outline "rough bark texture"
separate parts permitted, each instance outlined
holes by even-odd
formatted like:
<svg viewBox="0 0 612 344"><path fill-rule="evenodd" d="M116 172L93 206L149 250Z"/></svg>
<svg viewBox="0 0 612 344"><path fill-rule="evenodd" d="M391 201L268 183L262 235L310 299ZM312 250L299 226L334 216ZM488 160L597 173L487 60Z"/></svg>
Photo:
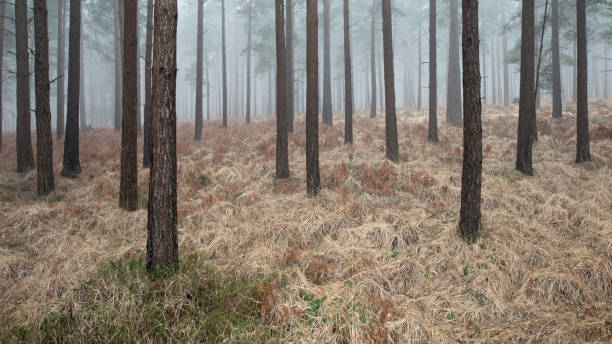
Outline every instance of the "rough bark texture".
<svg viewBox="0 0 612 344"><path fill-rule="evenodd" d="M345 144L353 144L353 139L352 122L353 116L352 73L351 58L350 35L350 17L349 0L344 0L343 7L344 29L344 52L345 74Z"/></svg>
<svg viewBox="0 0 612 344"><path fill-rule="evenodd" d="M225 0L222 0L222 75L223 83L222 87L223 91L223 100L222 98L223 106L223 128L227 128L228 123L227 112L227 80L226 57L226 40L225 17Z"/></svg>
<svg viewBox="0 0 612 344"><path fill-rule="evenodd" d="M307 0L307 28L306 49L307 53L306 62L306 80L307 84L306 97L306 158L307 192L308 196L316 196L320 190L319 152L318 121L319 93L318 89L319 85L318 54L318 17L317 0Z"/></svg>
<svg viewBox="0 0 612 344"><path fill-rule="evenodd" d="M151 71L152 59L153 29L153 0L147 0L147 24L146 35L144 76L145 80L145 95L143 139L143 167L148 168L151 164L151 149L150 145L151 137L151 117L152 107L151 102L152 88L151 81L152 75Z"/></svg>
<svg viewBox="0 0 612 344"><path fill-rule="evenodd" d="M562 112L561 79L560 58L559 35L559 5L558 0L552 0L552 42L551 46L552 50L553 76L553 105L552 118L562 118Z"/></svg>
<svg viewBox="0 0 612 344"><path fill-rule="evenodd" d="M462 0L462 16L463 84L464 111L463 130L463 145L464 149L463 158L460 218L459 228L463 238L469 244L476 242L480 236L481 208L482 162L482 133L480 87L481 79L479 65L479 42L478 19L478 0Z"/></svg>
<svg viewBox="0 0 612 344"><path fill-rule="evenodd" d="M277 93L276 102L276 115L277 128L276 151L276 178L280 179L289 177L288 149L287 116L287 107L286 84L287 80L286 67L285 44L285 34L284 11L283 0L275 0L276 58L276 66L277 70L276 77L276 89Z"/></svg>
<svg viewBox="0 0 612 344"><path fill-rule="evenodd" d="M459 49L458 9L458 0L450 0L450 14L449 37L449 61L448 74L447 97L447 122L456 125L460 124L462 119L461 102L461 83Z"/></svg>
<svg viewBox="0 0 612 344"><path fill-rule="evenodd" d="M17 156L17 172L26 172L34 168L34 163L31 139L30 88L28 41L28 30L27 7L26 1L16 1L15 6L16 53L17 63L17 123L16 134Z"/></svg>
<svg viewBox="0 0 612 344"><path fill-rule="evenodd" d="M51 128L50 93L49 72L49 44L47 18L48 13L46 0L34 0L35 49L35 81L36 115L37 153L37 195L42 196L48 195L54 188L53 159L53 146Z"/></svg>
<svg viewBox="0 0 612 344"><path fill-rule="evenodd" d="M114 96L114 104L115 108L114 113L114 127L116 131L121 130L122 102L121 100L122 96L122 82L121 78L122 74L122 68L121 64L122 60L121 47L122 43L121 38L122 37L121 30L121 20L119 10L119 2L122 0L110 0L113 1L114 15L114 62L115 72L114 85L115 89Z"/></svg>
<svg viewBox="0 0 612 344"><path fill-rule="evenodd" d="M175 265L178 261L177 185L176 130L176 77L177 73L176 58L177 6L177 0L155 0L154 38L154 49L152 70L153 96L151 130L152 164L150 173L147 232L147 267L149 271L156 270L162 267Z"/></svg>
<svg viewBox="0 0 612 344"><path fill-rule="evenodd" d="M82 131L86 129L87 125L87 118L85 96L85 91L86 87L84 78L85 74L84 54L83 45L83 38L80 41L80 49L81 53L80 56L79 67L80 71L79 72L80 84L81 90L79 95L80 97L79 106L80 128ZM81 22L81 31L83 27Z"/></svg>
<svg viewBox="0 0 612 344"><path fill-rule="evenodd" d="M576 163L591 161L589 134L588 101L587 66L587 48L586 25L586 21L585 0L576 0L577 24L577 142Z"/></svg>
<svg viewBox="0 0 612 344"><path fill-rule="evenodd" d="M386 153L386 157L393 162L399 161L399 154L397 129L395 95L393 46L392 25L391 0L382 0L383 35L384 57L384 72L385 94L385 119Z"/></svg>
<svg viewBox="0 0 612 344"><path fill-rule="evenodd" d="M137 210L138 204L138 193L137 189L138 181L137 154L137 122L136 118L138 109L137 98L137 75L138 71L137 64L137 33L138 11L137 2L133 1L124 1L124 27L125 33L124 37L123 90L123 106L121 152L121 167L119 207L129 211L133 211Z"/></svg>
<svg viewBox="0 0 612 344"><path fill-rule="evenodd" d="M5 3L1 1L0 6L0 80L3 80L3 67L4 45L4 37L5 7ZM2 104L3 99L2 95L3 89L3 84L4 83L0 82L0 152L2 152L3 148L2 136L3 130L3 111Z"/></svg>
<svg viewBox="0 0 612 344"><path fill-rule="evenodd" d="M322 113L323 123L332 126L333 124L332 102L331 73L331 54L330 11L330 0L323 0L324 7L323 10L323 29L324 51L323 55L324 61L323 71L324 75L323 86L323 96Z"/></svg>
<svg viewBox="0 0 612 344"><path fill-rule="evenodd" d="M521 172L527 175L533 175L532 158L532 145L533 141L532 128L532 121L535 114L534 72L534 0L525 0L522 4L521 54L520 91L519 117L518 130L516 169Z"/></svg>
<svg viewBox="0 0 612 344"><path fill-rule="evenodd" d="M63 137L65 130L65 123L64 119L65 107L65 39L66 20L65 18L66 6L66 0L58 0L58 38L57 61L57 101L56 108L57 112L56 117L56 137L59 138Z"/></svg>
<svg viewBox="0 0 612 344"><path fill-rule="evenodd" d="M437 64L436 21L436 0L430 0L429 19L429 115L428 138L430 142L438 142L437 113Z"/></svg>
<svg viewBox="0 0 612 344"><path fill-rule="evenodd" d="M204 34L203 21L203 9L204 5L203 0L197 0L198 15L197 18L197 40L196 45L197 49L196 56L196 88L195 111L195 125L194 140L199 142L202 138L203 116L203 38Z"/></svg>
<svg viewBox="0 0 612 344"><path fill-rule="evenodd" d="M247 40L247 70L246 81L247 87L246 102L246 118L245 120L248 125L251 121L251 74L251 65L252 43L252 19L253 1L251 0L248 3L248 17Z"/></svg>
<svg viewBox="0 0 612 344"><path fill-rule="evenodd" d="M372 4L371 23L371 36L370 45L371 79L370 78L371 85L370 114L370 118L376 118L377 102L376 76L376 37L375 33L376 25L376 9L377 7L376 0L373 0Z"/></svg>
<svg viewBox="0 0 612 344"><path fill-rule="evenodd" d="M288 120L287 125L288 132L292 133L294 130L294 64L293 58L294 52L293 35L294 37L293 18L293 0L286 0L286 48L287 70L287 116Z"/></svg>
<svg viewBox="0 0 612 344"><path fill-rule="evenodd" d="M508 64L505 59L508 50L507 43L508 45L507 38L507 32L508 30L506 21L505 10L505 1L502 6L502 10L503 32L502 36L503 54L502 58L503 60L503 92L504 92L503 96L504 106L506 107L510 105L510 83L509 68Z"/></svg>

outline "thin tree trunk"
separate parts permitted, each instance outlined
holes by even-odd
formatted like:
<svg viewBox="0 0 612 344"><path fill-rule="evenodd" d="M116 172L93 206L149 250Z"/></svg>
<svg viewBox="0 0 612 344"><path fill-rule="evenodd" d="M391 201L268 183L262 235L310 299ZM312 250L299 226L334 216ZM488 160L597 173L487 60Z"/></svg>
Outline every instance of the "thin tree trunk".
<svg viewBox="0 0 612 344"><path fill-rule="evenodd" d="M323 12L323 29L324 51L324 70L322 115L323 123L332 126L333 124L332 104L331 71L331 65L330 18L330 0L323 0L324 7Z"/></svg>
<svg viewBox="0 0 612 344"><path fill-rule="evenodd" d="M275 0L275 12L276 50L276 64L277 68L276 79L276 88L277 92L276 109L277 136L276 143L276 178L280 179L289 178L288 147L287 118L287 103L286 87L287 77L285 49L285 34L284 11L283 0Z"/></svg>
<svg viewBox="0 0 612 344"><path fill-rule="evenodd" d="M428 137L429 141L436 143L438 140L437 115L437 52L436 45L437 47L436 38L436 0L430 0L429 21L429 54L430 58L429 65L429 118Z"/></svg>
<svg viewBox="0 0 612 344"><path fill-rule="evenodd" d="M117 132L121 130L122 104L122 97L121 93L122 89L122 82L121 78L122 70L121 44L122 46L120 23L121 20L119 10L119 0L110 0L113 1L114 15L114 58L115 76L114 80L115 94L114 106L115 104L114 119L114 128Z"/></svg>
<svg viewBox="0 0 612 344"><path fill-rule="evenodd" d="M137 37L138 5L136 1L124 1L124 26L123 90L123 108L122 127L120 188L119 207L129 211L133 211L137 210L138 204L138 193L137 189L138 181L137 154L137 127L136 118L138 109L137 98L137 75L138 71L137 60L137 46L138 42Z"/></svg>
<svg viewBox="0 0 612 344"><path fill-rule="evenodd" d="M63 137L65 130L65 123L64 119L65 107L65 76L64 78L65 70L65 33L66 21L65 17L66 7L66 0L58 0L58 39L57 62L57 102L56 107L57 111L56 118L56 137L59 138Z"/></svg>
<svg viewBox="0 0 612 344"><path fill-rule="evenodd" d="M197 0L198 15L197 16L197 40L196 45L197 49L196 56L196 83L195 116L195 127L194 140L199 142L202 138L203 114L203 79L203 37L204 33L203 22L203 9L204 5L203 0Z"/></svg>
<svg viewBox="0 0 612 344"><path fill-rule="evenodd" d="M573 57L574 63L572 67L573 76L572 89L572 100L577 103L577 42L576 38L573 42L574 46L573 47Z"/></svg>
<svg viewBox="0 0 612 344"><path fill-rule="evenodd" d="M392 25L391 0L382 0L383 35L384 55L385 103L385 121L386 151L386 158L394 162L399 161L399 153L397 131L396 109L395 98L394 69Z"/></svg>
<svg viewBox="0 0 612 344"><path fill-rule="evenodd" d="M588 102L587 62L587 48L586 25L586 19L585 0L576 0L577 18L577 144L576 163L591 161L589 135Z"/></svg>
<svg viewBox="0 0 612 344"><path fill-rule="evenodd" d="M17 172L26 172L34 168L34 162L31 139L30 95L30 87L28 43L28 28L27 5L26 1L15 1L15 8L16 51L17 63L17 119L16 134L17 156Z"/></svg>
<svg viewBox="0 0 612 344"><path fill-rule="evenodd" d="M286 0L286 30L287 74L287 109L288 121L287 126L288 132L292 133L294 130L294 119L295 115L294 102L294 84L295 80L294 69L294 51L293 38L294 34L293 21L293 7L294 5L293 0Z"/></svg>
<svg viewBox="0 0 612 344"><path fill-rule="evenodd" d="M306 162L307 194L310 196L316 196L320 191L319 153L318 120L319 85L318 54L318 19L317 0L307 0L307 26L306 49L307 53L306 62L307 97L306 104Z"/></svg>
<svg viewBox="0 0 612 344"><path fill-rule="evenodd" d="M609 74L608 65L608 43L606 40L604 43L604 98L607 99L609 98L609 87L608 72Z"/></svg>
<svg viewBox="0 0 612 344"><path fill-rule="evenodd" d="M345 97L345 144L353 144L352 120L353 118L352 73L351 58L350 35L350 17L349 0L344 0L343 6L344 28L344 42L345 84L344 83Z"/></svg>
<svg viewBox="0 0 612 344"><path fill-rule="evenodd" d="M49 71L49 44L47 18L48 13L47 9L46 0L34 0L35 49L35 82L37 151L37 196L47 196L54 188L53 157L53 146L51 128L50 94Z"/></svg>
<svg viewBox="0 0 612 344"><path fill-rule="evenodd" d="M246 122L248 125L251 121L251 67L252 38L252 17L253 1L251 0L248 3L248 25L247 32L248 30L247 45L247 69L246 82L247 86L246 103Z"/></svg>
<svg viewBox="0 0 612 344"><path fill-rule="evenodd" d="M80 41L80 48L81 52L80 57L80 84L81 90L79 95L80 97L79 106L80 126L82 131L86 129L87 125L87 118L85 96L85 88L86 90L84 78L85 72L84 57L83 42L82 38ZM81 31L82 29L82 22L81 24Z"/></svg>
<svg viewBox="0 0 612 344"><path fill-rule="evenodd" d="M223 92L223 128L227 128L228 124L227 111L227 79L226 56L226 40L225 17L225 0L222 0L222 72L223 86L222 84Z"/></svg>
<svg viewBox="0 0 612 344"><path fill-rule="evenodd" d="M371 107L370 118L375 118L376 116L377 105L376 84L376 44L375 46L376 38L375 32L376 26L376 10L377 6L376 4L376 0L373 0L372 4L371 23L371 40L370 44L371 52L370 60L371 64L371 97L370 101Z"/></svg>
<svg viewBox="0 0 612 344"><path fill-rule="evenodd" d="M502 55L503 63L503 74L504 90L503 88L504 96L504 106L507 107L510 105L510 83L509 68L508 64L505 59L508 50L507 33L508 29L506 21L505 10L505 6L506 2L504 1L502 8L503 33L502 41L503 49L503 57Z"/></svg>
<svg viewBox="0 0 612 344"><path fill-rule="evenodd" d="M176 64L177 0L155 0L155 12L154 44L152 74L153 96L151 130L152 163L150 172L147 232L147 269L151 271L167 266L174 266L178 261L177 185L176 128L176 82L177 68Z"/></svg>
<svg viewBox="0 0 612 344"><path fill-rule="evenodd" d="M5 11L5 3L1 1L0 6L0 81L4 80L3 79L3 67L4 45L4 33ZM3 149L2 132L3 134L3 107L2 109L3 101L2 93L3 91L3 84L4 83L0 82L0 153Z"/></svg>
<svg viewBox="0 0 612 344"><path fill-rule="evenodd" d="M447 95L447 122L456 125L460 124L462 119L461 104L461 83L459 51L459 39L458 16L458 0L450 0L450 14L449 37L449 59Z"/></svg>
<svg viewBox="0 0 612 344"><path fill-rule="evenodd" d="M418 47L418 76L417 105L417 109L421 110L422 106L422 52L422 29L420 23L419 25Z"/></svg>
<svg viewBox="0 0 612 344"><path fill-rule="evenodd" d="M532 128L535 109L534 76L534 4L534 0L525 0L522 4L521 54L520 95L519 114L516 169L526 175L533 175L532 158L532 147L533 141Z"/></svg>
<svg viewBox="0 0 612 344"><path fill-rule="evenodd" d="M478 0L462 0L462 11L463 81L464 114L463 129L463 145L464 149L463 158L460 221L459 226L463 239L469 244L476 242L481 234L481 196L482 174L482 124L481 117L482 107L480 97L481 93L480 88L481 80L479 66L479 42L478 19Z"/></svg>
<svg viewBox="0 0 612 344"><path fill-rule="evenodd" d="M560 51L559 44L559 7L558 0L552 0L552 50L553 72L553 105L552 118L562 118L562 108L561 85Z"/></svg>
<svg viewBox="0 0 612 344"><path fill-rule="evenodd" d="M153 27L153 0L147 0L147 18L146 29L145 62L144 70L145 86L144 124L143 151L143 167L146 168L150 167L151 163L151 118L152 106L151 102L152 90L151 80L152 76L151 68L152 64Z"/></svg>
<svg viewBox="0 0 612 344"><path fill-rule="evenodd" d="M80 58L80 42L81 34L80 30L81 24L81 0L70 0L70 27L69 34L68 91L66 137L64 143L63 169L61 175L65 177L72 178L79 174L81 171L79 155L79 103L80 81L80 70L79 66Z"/></svg>
<svg viewBox="0 0 612 344"><path fill-rule="evenodd" d="M488 78L486 66L486 44L485 46L484 41L483 39L482 50L482 73L480 74L484 75L482 89L483 94L482 97L483 98L482 102L485 104L489 103L488 97L487 78Z"/></svg>
<svg viewBox="0 0 612 344"><path fill-rule="evenodd" d="M136 67L137 101L136 121L137 131L137 137L142 137L142 116L141 112L142 106L141 83L141 60L140 37L139 35L140 31L138 28L136 37L137 41L137 52Z"/></svg>
<svg viewBox="0 0 612 344"><path fill-rule="evenodd" d="M491 90L492 104L497 104L496 91L496 84L497 80L496 80L495 59L495 40L492 36L491 41L491 56L490 54L491 60Z"/></svg>
<svg viewBox="0 0 612 344"><path fill-rule="evenodd" d="M206 93L207 105L206 113L207 121L210 121L211 103L211 95L210 84L211 86L209 75L209 70L210 66L209 65L209 60L207 56L206 58Z"/></svg>

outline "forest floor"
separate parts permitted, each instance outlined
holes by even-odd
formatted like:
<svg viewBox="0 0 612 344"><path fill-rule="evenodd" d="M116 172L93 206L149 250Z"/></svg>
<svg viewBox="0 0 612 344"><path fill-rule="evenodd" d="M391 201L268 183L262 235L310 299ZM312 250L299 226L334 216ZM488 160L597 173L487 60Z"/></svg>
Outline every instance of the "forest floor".
<svg viewBox="0 0 612 344"><path fill-rule="evenodd" d="M275 180L275 120L260 117L248 127L235 119L227 129L221 130L219 121L206 122L203 142L194 143L192 124L178 125L178 195L180 269L152 276L144 272L148 170L139 168L140 210L130 213L118 209L120 135L111 129L97 129L81 134L81 164L84 172L76 179L59 178L63 140L54 143L56 193L43 199L35 197L36 173L16 174L14 136L6 134L0 167L0 342L165 342L434 343L575 343L612 341L612 103L594 102L590 105L592 162L575 166L575 117L573 105L568 103L563 119L551 121L548 105L539 113L539 141L534 148L534 177L525 177L514 170L518 108L488 106L484 115L483 236L477 244L467 246L457 234L462 164L462 129L446 125L440 110L440 144L427 143L426 111L399 110L398 115L401 160L397 165L384 160L384 112L373 121L360 113L355 123L355 146L343 146L341 113L336 114L335 126L320 129L322 195L308 199L305 189L304 116L299 116L289 142L291 179Z"/></svg>

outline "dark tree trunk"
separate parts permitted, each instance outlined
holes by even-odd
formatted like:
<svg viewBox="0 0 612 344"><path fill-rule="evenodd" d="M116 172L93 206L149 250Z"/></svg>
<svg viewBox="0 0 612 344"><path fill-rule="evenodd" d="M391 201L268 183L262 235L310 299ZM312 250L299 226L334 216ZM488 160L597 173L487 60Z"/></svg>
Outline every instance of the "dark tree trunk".
<svg viewBox="0 0 612 344"><path fill-rule="evenodd" d="M481 196L482 174L482 145L481 100L479 60L478 2L479 0L462 0L462 16L463 78L464 117L463 124L463 145L464 149L463 158L460 218L460 231L464 240L469 244L476 242L481 234Z"/></svg>
<svg viewBox="0 0 612 344"><path fill-rule="evenodd" d="M287 126L288 132L292 133L294 130L294 118L295 114L294 103L294 64L293 57L294 53L293 38L294 33L293 24L293 0L286 0L286 31L287 75L287 113L288 121Z"/></svg>
<svg viewBox="0 0 612 344"><path fill-rule="evenodd" d="M417 88L418 86L417 95L417 109L421 110L422 106L422 29L420 23L419 25L418 48L418 83Z"/></svg>
<svg viewBox="0 0 612 344"><path fill-rule="evenodd" d="M331 66L330 19L330 0L323 0L324 7L323 10L323 28L324 50L324 69L323 92L323 96L322 113L323 123L332 126L333 122L331 86Z"/></svg>
<svg viewBox="0 0 612 344"><path fill-rule="evenodd" d="M576 163L591 161L589 135L588 101L587 65L587 48L586 25L586 17L585 0L576 0L577 24L577 144Z"/></svg>
<svg viewBox="0 0 612 344"><path fill-rule="evenodd" d="M392 25L391 0L382 0L383 35L384 57L384 71L385 93L385 111L386 157L393 162L399 161L399 154L397 129L395 95L393 46Z"/></svg>
<svg viewBox="0 0 612 344"><path fill-rule="evenodd" d="M307 53L306 62L306 80L307 84L306 97L306 162L307 194L310 196L316 196L320 191L319 150L318 123L319 91L318 48L318 17L317 0L307 0L307 26L306 49Z"/></svg>
<svg viewBox="0 0 612 344"><path fill-rule="evenodd" d="M30 87L28 41L28 29L27 6L26 1L15 1L15 8L16 51L17 63L17 124L16 133L17 155L17 172L26 172L34 168L34 163L31 139L30 94Z"/></svg>
<svg viewBox="0 0 612 344"><path fill-rule="evenodd" d="M437 113L437 59L436 26L436 0L430 0L429 19L429 96L429 116L428 139L432 142L438 142Z"/></svg>
<svg viewBox="0 0 612 344"><path fill-rule="evenodd" d="M285 48L285 34L284 11L283 0L275 0L276 56L276 66L277 70L276 77L276 88L277 92L276 103L276 115L277 128L276 151L276 178L281 179L289 177L288 148L287 117L287 103L286 86L287 78Z"/></svg>
<svg viewBox="0 0 612 344"><path fill-rule="evenodd" d="M449 60L447 94L447 122L456 125L460 124L462 119L461 104L461 79L459 61L459 40L458 17L458 0L450 0L450 14L449 37Z"/></svg>
<svg viewBox="0 0 612 344"><path fill-rule="evenodd" d="M151 117L152 107L151 103L152 87L151 83L152 73L151 74L152 58L153 30L153 0L147 0L147 14L145 56L144 76L145 80L145 99L144 116L143 155L143 167L148 168L151 164Z"/></svg>
<svg viewBox="0 0 612 344"><path fill-rule="evenodd" d="M119 8L119 2L122 0L110 0L113 1L114 15L114 58L115 76L114 81L115 93L114 107L115 105L114 116L114 127L116 131L121 131L122 103L122 82L121 78L122 74L122 52L121 45L122 47L121 18Z"/></svg>
<svg viewBox="0 0 612 344"><path fill-rule="evenodd" d="M140 137L142 136L142 116L141 111L142 107L141 94L141 66L140 33L139 35L140 30L138 28L137 35L137 51L136 68L137 100L136 122L137 128L137 136Z"/></svg>
<svg viewBox="0 0 612 344"><path fill-rule="evenodd" d="M177 68L176 64L177 0L155 0L154 38L154 44L152 72L153 96L151 130L152 164L150 172L147 232L147 269L151 271L167 266L174 266L178 261L177 185L176 130L176 82Z"/></svg>
<svg viewBox="0 0 612 344"><path fill-rule="evenodd" d="M246 122L248 125L251 121L251 74L251 65L252 43L252 19L253 1L251 0L248 3L248 10L247 47L247 70L246 81L247 87L246 102Z"/></svg>
<svg viewBox="0 0 612 344"><path fill-rule="evenodd" d="M562 118L562 107L561 84L560 52L559 43L559 7L558 0L552 0L552 49L553 71L553 107L552 118Z"/></svg>
<svg viewBox="0 0 612 344"><path fill-rule="evenodd" d="M37 196L47 196L54 188L53 159L53 146L51 128L50 93L49 72L49 44L47 20L48 11L47 10L46 0L35 0L34 5L35 45L35 82L37 150Z"/></svg>
<svg viewBox="0 0 612 344"><path fill-rule="evenodd" d="M370 101L371 105L370 114L370 118L375 118L377 109L377 100L376 77L376 14L376 0L373 0L372 4L371 23L371 38L370 45L371 53L370 57L371 65L371 97Z"/></svg>
<svg viewBox="0 0 612 344"><path fill-rule="evenodd" d="M343 14L344 20L344 52L345 74L345 144L353 144L352 120L353 118L352 73L351 58L350 35L350 17L349 0L344 0Z"/></svg>
<svg viewBox="0 0 612 344"><path fill-rule="evenodd" d="M534 71L534 9L534 0L525 0L522 4L521 54L520 91L519 118L518 129L517 152L516 169L526 175L533 175L532 158L532 151L533 137L532 133L533 119L535 115Z"/></svg>
<svg viewBox="0 0 612 344"><path fill-rule="evenodd" d="M57 102L56 107L57 111L56 126L56 135L58 139L64 136L65 129L64 115L65 111L65 76L64 78L65 70L65 25L66 0L58 0L58 39L57 62Z"/></svg>
<svg viewBox="0 0 612 344"><path fill-rule="evenodd" d="M502 10L503 32L503 43L502 41L503 49L503 57L502 55L503 63L503 78L504 106L506 107L510 105L510 87L509 83L510 81L509 72L509 68L508 64L505 59L508 49L507 44L507 31L508 31L505 14L505 1L502 6Z"/></svg>
<svg viewBox="0 0 612 344"><path fill-rule="evenodd" d="M223 128L227 128L228 124L227 111L227 80L226 57L226 40L225 17L225 0L222 0L222 60L222 72L223 86L222 84L223 92Z"/></svg>
<svg viewBox="0 0 612 344"><path fill-rule="evenodd" d="M80 80L80 84L81 90L79 96L80 96L79 107L80 127L82 131L86 129L87 125L87 117L85 97L85 91L86 87L84 79L85 72L84 57L83 42L83 38L80 41L80 50L81 50L79 66L80 66L79 76ZM81 31L82 29L82 22L81 24Z"/></svg>
<svg viewBox="0 0 612 344"><path fill-rule="evenodd" d="M138 202L138 193L137 189L138 181L137 154L137 126L136 119L138 107L137 100L137 75L138 71L137 64L137 46L138 42L137 37L138 5L136 1L124 1L124 33L123 93L123 105L121 153L121 167L120 190L119 207L129 211L133 211L137 210Z"/></svg>
<svg viewBox="0 0 612 344"><path fill-rule="evenodd" d="M202 138L203 116L203 38L204 34L203 21L203 9L204 5L203 0L197 0L198 11L197 22L197 41L196 45L197 49L196 56L196 88L195 111L195 127L194 140L199 142Z"/></svg>
<svg viewBox="0 0 612 344"><path fill-rule="evenodd" d="M0 81L2 80L3 74L3 67L4 45L4 33L5 11L5 3L1 1L0 6ZM3 111L2 104L3 99L2 95L3 89L3 84L4 83L0 82L0 152L2 152L3 148L2 136L3 130Z"/></svg>

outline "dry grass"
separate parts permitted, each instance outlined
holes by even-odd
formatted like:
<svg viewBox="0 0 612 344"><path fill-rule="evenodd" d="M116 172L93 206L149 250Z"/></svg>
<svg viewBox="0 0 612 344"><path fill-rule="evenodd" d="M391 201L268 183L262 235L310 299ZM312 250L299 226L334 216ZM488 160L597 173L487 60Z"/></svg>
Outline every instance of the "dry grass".
<svg viewBox="0 0 612 344"><path fill-rule="evenodd" d="M198 252L196 270L212 265L223 274L233 273L263 281L277 271L289 277L284 286L262 281L253 287L259 316L281 342L414 343L468 342L497 343L609 343L612 339L612 179L611 106L603 101L591 105L593 163L574 165L575 115L566 112L563 119L551 121L549 111L540 112L540 140L534 148L535 176L528 178L514 172L516 122L516 108L487 107L484 121L483 236L478 244L466 247L457 234L462 157L461 128L440 124L440 145L427 143L425 113L402 110L397 114L402 162L395 165L384 160L384 116L372 121L363 117L355 119L355 146L342 146L342 122L321 130L322 193L316 200L305 197L304 118L299 116L289 141L291 180L274 181L274 127L272 119L260 119L247 127L235 121L223 132L218 121L207 123L202 143L192 143L192 125L178 125L179 240L181 253ZM82 175L73 181L57 177L55 194L46 199L35 198L35 173L15 174L14 136L6 135L6 149L0 156L0 332L27 323L37 324L54 312L69 309L90 309L95 301L105 304L103 319L113 319L114 310L122 322L132 319L122 311L129 299L115 278L102 284L95 272L110 261L139 261L146 243L146 210L126 214L117 208L119 177L119 134L102 128L82 135ZM196 327L172 327L173 314L179 314L187 302L181 297L164 304L169 323L161 324L189 339ZM195 288L190 278L177 277L159 287L185 297L181 288ZM147 170L139 170L141 205L146 205ZM55 142L55 170L60 171L62 142ZM93 278L95 282L91 297L83 297L82 287ZM141 342L159 342L163 339L150 334ZM241 341L234 333L224 340ZM87 318L92 325L101 319Z"/></svg>

